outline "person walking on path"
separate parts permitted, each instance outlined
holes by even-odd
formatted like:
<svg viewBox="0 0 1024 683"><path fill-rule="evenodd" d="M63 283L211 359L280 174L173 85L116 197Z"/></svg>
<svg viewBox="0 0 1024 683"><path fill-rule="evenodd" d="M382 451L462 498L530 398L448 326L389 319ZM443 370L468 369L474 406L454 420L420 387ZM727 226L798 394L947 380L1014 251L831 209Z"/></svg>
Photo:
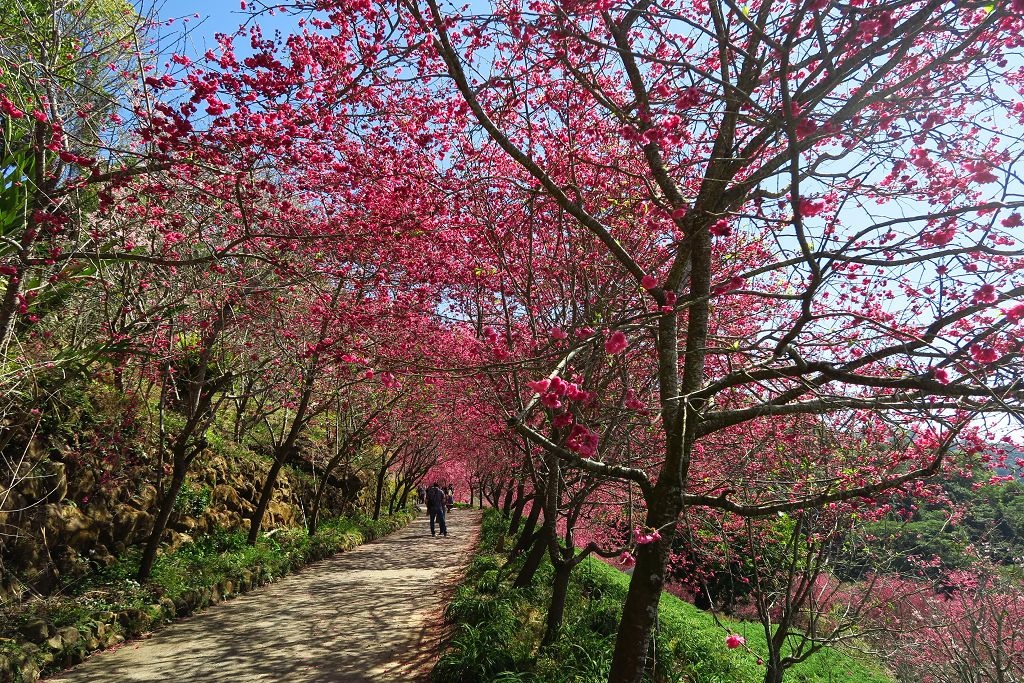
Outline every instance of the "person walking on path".
<svg viewBox="0 0 1024 683"><path fill-rule="evenodd" d="M428 488L425 493L430 525L431 535L435 537L435 520L439 521L439 528L442 536L448 536L445 518L445 494L435 481Z"/></svg>

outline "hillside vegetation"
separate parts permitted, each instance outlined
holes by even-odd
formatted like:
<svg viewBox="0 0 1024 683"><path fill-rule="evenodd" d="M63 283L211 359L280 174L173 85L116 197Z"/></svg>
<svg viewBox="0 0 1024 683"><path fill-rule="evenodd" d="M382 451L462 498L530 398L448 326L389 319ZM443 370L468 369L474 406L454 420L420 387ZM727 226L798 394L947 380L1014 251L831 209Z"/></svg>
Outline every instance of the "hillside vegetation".
<svg viewBox="0 0 1024 683"><path fill-rule="evenodd" d="M607 677L616 629L630 578L625 573L599 560L587 559L572 575L563 635L554 645L541 649L545 609L549 599L552 568L546 560L528 589L512 589L509 579L518 563L506 563L500 545L506 522L495 509L486 513L480 550L447 614L455 629L451 644L432 674L433 683L455 683L461 681L527 681L534 683L601 681ZM759 623L730 621L717 624L712 616L666 592L662 597L654 649L655 667L645 680L693 683L761 683L765 668L758 665L758 654L765 652L763 632ZM892 679L879 662L859 653L833 647L823 649L788 672L785 680L803 683L890 683ZM728 650L724 640L729 633L744 634L748 649Z"/></svg>

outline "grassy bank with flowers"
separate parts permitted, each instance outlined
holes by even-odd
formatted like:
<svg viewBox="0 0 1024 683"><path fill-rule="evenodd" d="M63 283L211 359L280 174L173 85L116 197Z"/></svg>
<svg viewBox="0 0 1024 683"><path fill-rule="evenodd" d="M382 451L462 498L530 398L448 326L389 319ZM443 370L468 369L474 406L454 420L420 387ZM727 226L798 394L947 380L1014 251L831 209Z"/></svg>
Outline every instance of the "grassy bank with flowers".
<svg viewBox="0 0 1024 683"><path fill-rule="evenodd" d="M485 514L481 543L463 584L446 612L454 630L450 644L432 673L433 683L454 683L466 680L540 683L605 681L610 664L615 634L630 577L616 568L595 560L586 561L573 573L562 636L555 644L541 648L553 569L546 561L531 587L517 590L510 586L518 563L506 563L505 555L499 550L506 523L497 511L491 510ZM761 683L765 668L758 663L758 653L765 651L765 639L759 623L733 621L716 624L712 616L667 593L662 598L654 651L656 665L647 680L686 683ZM786 673L786 680L802 683L892 683L880 664L860 654L827 647ZM743 646L728 648L729 637L734 647L742 636Z"/></svg>

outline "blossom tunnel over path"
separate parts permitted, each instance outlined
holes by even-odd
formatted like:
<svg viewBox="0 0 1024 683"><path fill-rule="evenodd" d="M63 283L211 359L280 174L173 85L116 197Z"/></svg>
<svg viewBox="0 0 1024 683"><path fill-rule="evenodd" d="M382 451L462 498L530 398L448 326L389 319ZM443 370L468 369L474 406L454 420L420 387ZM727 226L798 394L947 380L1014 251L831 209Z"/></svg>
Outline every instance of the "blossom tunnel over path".
<svg viewBox="0 0 1024 683"><path fill-rule="evenodd" d="M742 597L766 624L765 680L770 683L819 646L849 636L850 623L807 637L807 624L825 616L813 597L822 586L860 587L845 599L868 610L866 571L832 569L838 546L874 543L873 524L913 518L924 507L948 503L943 482L1016 473L1024 383L1024 196L1019 167L1024 147L1024 5L1019 1L722 1L504 0L465 7L439 0L242 2L243 25L200 56L144 42L169 22L112 0L98 8L44 12L28 2L0 55L4 123L0 314L5 420L25 431L45 422L41 387L59 377L97 372L141 403L175 412L173 423L158 422L160 507L138 576L149 576L177 498L214 428L230 422L234 441L258 437L272 465L247 528L255 544L280 473L313 433L330 435L312 463L325 476L363 461L373 485L372 515L407 504L419 484L438 478L524 522L525 585L545 556L555 568L543 642L560 638L569 574L590 554L633 566L607 680L635 683L645 675L660 597L669 580L716 609L723 605L708 587L724 572L754 572ZM33 35L63 36L70 63L29 59ZM272 14L294 28L282 33L259 28ZM317 490L310 529L317 526L322 490Z"/></svg>

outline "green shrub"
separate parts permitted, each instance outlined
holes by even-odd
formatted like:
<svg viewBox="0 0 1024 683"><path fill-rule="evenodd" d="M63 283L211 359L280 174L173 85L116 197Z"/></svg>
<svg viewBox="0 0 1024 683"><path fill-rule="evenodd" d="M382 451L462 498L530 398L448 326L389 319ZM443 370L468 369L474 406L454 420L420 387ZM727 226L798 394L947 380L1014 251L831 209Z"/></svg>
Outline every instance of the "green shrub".
<svg viewBox="0 0 1024 683"><path fill-rule="evenodd" d="M207 485L197 485L193 482L186 479L175 498L174 509L178 513L193 517L201 516L209 507L212 499L212 488Z"/></svg>

